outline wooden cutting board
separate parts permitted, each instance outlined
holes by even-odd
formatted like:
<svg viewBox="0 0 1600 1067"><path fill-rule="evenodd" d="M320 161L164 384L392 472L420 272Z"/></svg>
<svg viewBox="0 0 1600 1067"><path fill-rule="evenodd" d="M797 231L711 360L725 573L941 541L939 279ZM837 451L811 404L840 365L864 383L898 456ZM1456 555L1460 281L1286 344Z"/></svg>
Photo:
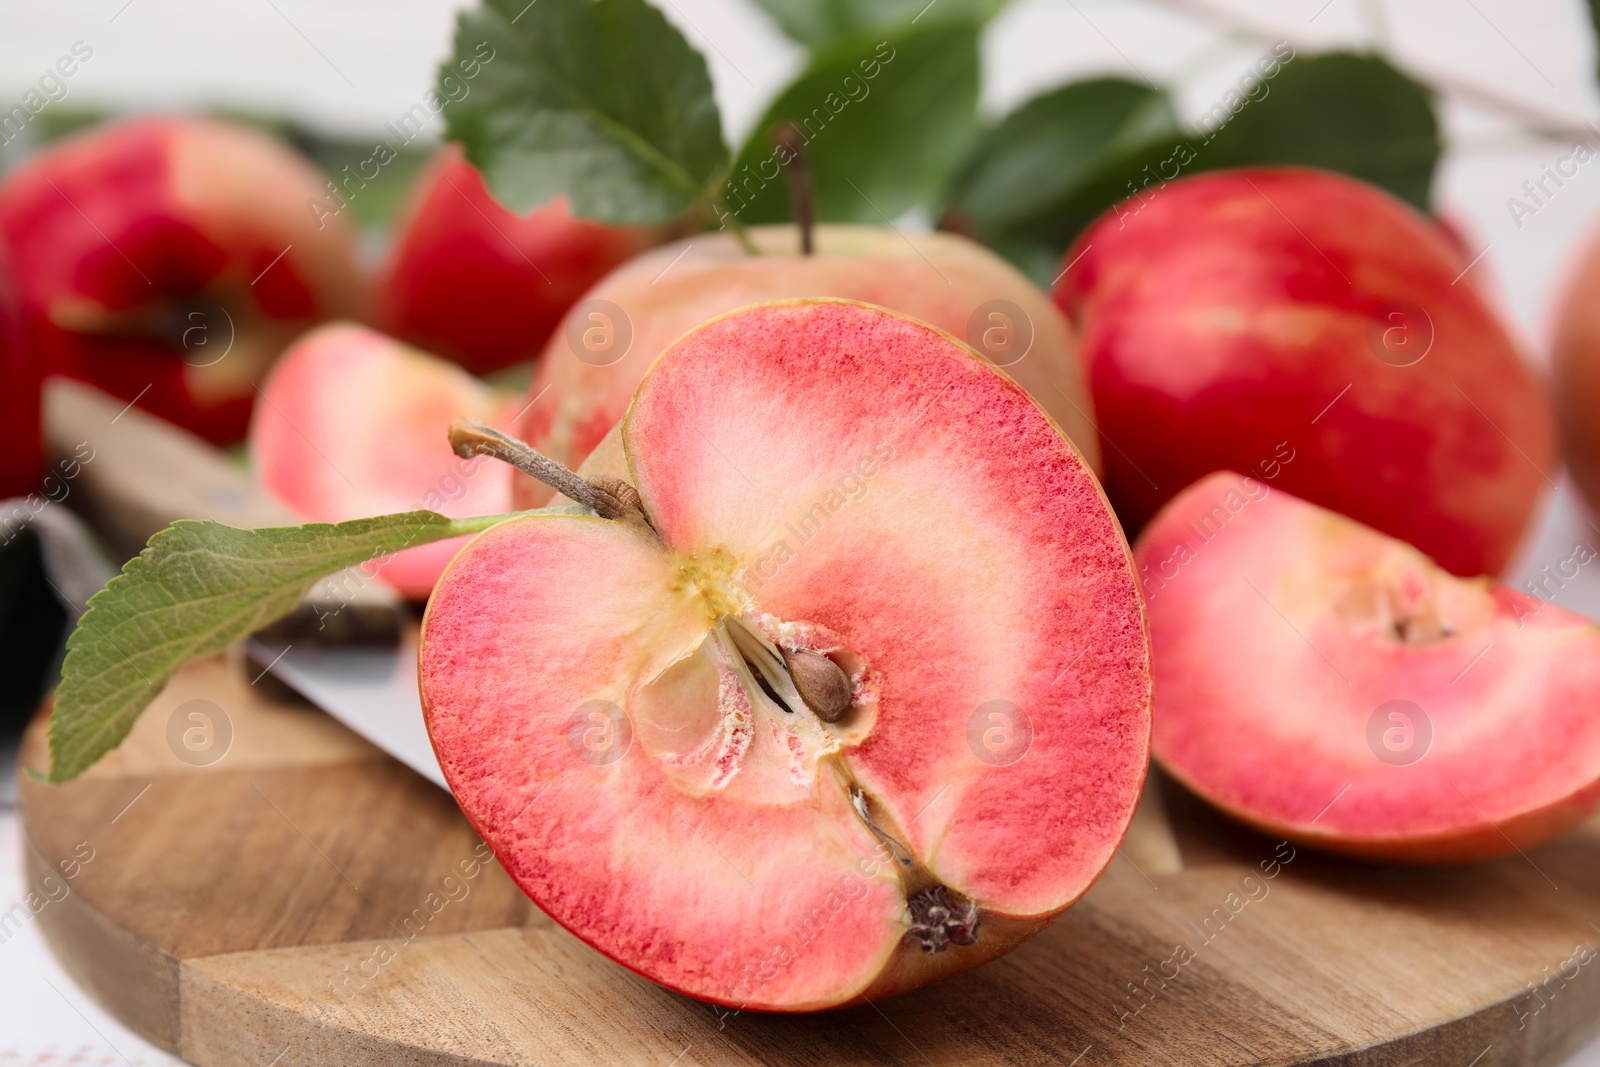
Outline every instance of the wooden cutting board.
<svg viewBox="0 0 1600 1067"><path fill-rule="evenodd" d="M1168 782L1154 781L1134 831L1094 891L1036 940L989 966L901 997L846 1011L797 1018L729 1012L663 990L594 953L533 908L495 865L477 863L479 842L448 797L309 706L253 686L219 660L187 668L145 714L127 743L80 780L58 788L22 780L26 866L39 903L36 921L71 974L130 1027L194 1063L222 1067L539 1064L1081 1064L1448 1064L1466 1067L1559 1063L1600 1024L1600 825L1507 860L1450 869L1416 870L1352 863L1285 848L1226 823ZM187 729L201 749L221 710L232 729L225 755L202 767L178 759ZM24 743L24 765L45 766L43 715Z"/></svg>

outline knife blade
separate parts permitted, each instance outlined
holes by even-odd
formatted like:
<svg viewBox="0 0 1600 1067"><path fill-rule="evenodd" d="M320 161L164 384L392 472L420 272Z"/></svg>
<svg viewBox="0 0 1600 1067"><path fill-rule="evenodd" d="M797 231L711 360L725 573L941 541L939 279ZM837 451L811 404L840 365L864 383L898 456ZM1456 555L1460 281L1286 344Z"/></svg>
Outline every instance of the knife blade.
<svg viewBox="0 0 1600 1067"><path fill-rule="evenodd" d="M296 642L258 635L246 640L246 654L296 691L389 754L448 791L446 783L424 725L418 688L416 629L408 625L395 645L332 645L304 640Z"/></svg>

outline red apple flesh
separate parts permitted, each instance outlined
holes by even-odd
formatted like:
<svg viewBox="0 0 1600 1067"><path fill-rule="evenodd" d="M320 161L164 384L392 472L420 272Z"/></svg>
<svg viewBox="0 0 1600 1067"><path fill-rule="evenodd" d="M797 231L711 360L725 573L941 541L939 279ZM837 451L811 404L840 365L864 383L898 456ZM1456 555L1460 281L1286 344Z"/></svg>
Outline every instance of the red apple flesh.
<svg viewBox="0 0 1600 1067"><path fill-rule="evenodd" d="M1073 338L1051 302L1018 271L978 244L951 234L906 234L865 226L821 226L815 232L816 255L800 256L798 231L792 226L762 226L748 231L762 255L751 255L729 234L700 235L641 256L604 280L577 305L548 343L529 393L531 405L523 421L522 436L541 452L574 466L582 461L620 418L653 360L680 336L700 322L748 304L794 298L833 297L873 303L929 323L967 342L1016 379L1064 430L1098 472L1099 451ZM549 490L521 477L515 486L520 506L535 506L549 497Z"/></svg>
<svg viewBox="0 0 1600 1067"><path fill-rule="evenodd" d="M321 320L360 313L361 293L351 230L337 217L319 226L308 204L324 195L323 183L309 163L275 140L250 128L209 120L163 117L124 121L76 135L25 163L0 186L0 238L10 250L21 285L29 342L40 351L49 371L89 382L222 445L244 437L256 386L272 361L296 334Z"/></svg>
<svg viewBox="0 0 1600 1067"><path fill-rule="evenodd" d="M1172 182L1142 204L1122 204L1081 235L1055 297L1080 330L1106 461L1106 491L1132 534L1168 499L1213 469L1241 470L1414 544L1457 575L1501 572L1531 519L1554 455L1546 392L1476 289L1462 281L1462 259L1430 221L1386 193L1348 178L1302 168L1218 172Z"/></svg>
<svg viewBox="0 0 1600 1067"><path fill-rule="evenodd" d="M0 498L22 497L34 492L39 486L44 464L41 418L41 386L42 370L37 351L26 343L22 327L21 311L13 276L4 249L0 247L0 368L5 388L0 391Z"/></svg>
<svg viewBox="0 0 1600 1067"><path fill-rule="evenodd" d="M1491 857L1529 847L1586 819L1600 797L1600 632L1586 619L1482 578L1455 578L1408 544L1239 474L1213 473L1175 498L1152 521L1135 548L1148 607L1155 679L1154 754L1163 767L1210 802L1272 835L1348 854L1405 861L1447 862Z"/></svg>
<svg viewBox="0 0 1600 1067"><path fill-rule="evenodd" d="M703 325L673 345L644 380L619 431L618 468L637 489L645 518L635 523L548 511L500 524L467 545L443 575L424 618L419 674L427 724L444 773L465 813L510 875L546 913L604 954L667 987L723 1005L775 1011L817 1010L902 991L1005 953L1080 897L1111 858L1128 825L1145 774L1148 722L1147 642L1124 540L1091 472L1059 430L1017 386L946 334L878 308L835 300L749 307ZM811 667L840 676L847 707L829 718L798 694Z"/></svg>
<svg viewBox="0 0 1600 1067"><path fill-rule="evenodd" d="M511 510L510 468L485 460L456 458L439 429L461 416L509 427L520 404L513 395L495 390L456 367L361 326L333 322L307 334L286 351L263 386L250 429L250 447L257 476L269 493L305 521L332 522L415 509L433 510L454 517L500 514ZM425 599L447 563L467 540L459 538L405 549L379 564L377 574L407 597Z"/></svg>
<svg viewBox="0 0 1600 1067"><path fill-rule="evenodd" d="M617 266L660 241L665 232L657 228L608 226L573 216L562 197L521 217L501 206L490 193L479 171L463 159L458 145L445 146L418 178L396 228L396 240L375 290L375 321L385 331L483 374L535 358L568 308L587 290Z"/></svg>

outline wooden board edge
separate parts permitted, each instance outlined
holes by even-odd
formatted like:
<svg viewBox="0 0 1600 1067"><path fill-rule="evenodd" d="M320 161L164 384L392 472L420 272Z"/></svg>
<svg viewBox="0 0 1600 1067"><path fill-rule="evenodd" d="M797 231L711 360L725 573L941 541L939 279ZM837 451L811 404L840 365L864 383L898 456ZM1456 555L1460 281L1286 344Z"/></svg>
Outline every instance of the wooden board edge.
<svg viewBox="0 0 1600 1067"><path fill-rule="evenodd" d="M53 955L76 984L102 1008L140 1036L169 1052L177 1053L181 1034L179 967L177 959L115 925L59 875L56 865L40 853L24 823L21 836L27 889L51 901L38 912L37 924ZM54 879L54 889L45 879ZM68 886L64 896L59 889Z"/></svg>
<svg viewBox="0 0 1600 1067"><path fill-rule="evenodd" d="M1600 938L1585 945L1575 945L1571 961L1577 962L1580 952L1588 954L1589 963L1577 963L1571 980L1561 974L1565 967L1547 968L1544 980L1467 1014L1388 1038L1365 1047L1320 1054L1295 1061L1293 1067L1417 1067L1437 1063L1458 1063L1466 1067L1560 1067L1600 1032ZM1505 1035L1514 1023L1516 1040L1507 1042Z"/></svg>
<svg viewBox="0 0 1600 1067"><path fill-rule="evenodd" d="M205 964L232 956L279 954L285 949L190 958L179 965L182 1043L179 1054L197 1067L235 1067L242 1062L291 1067L304 1064L336 1064L352 1067L504 1067L505 1062L421 1048L295 1010L209 973ZM442 939L468 936L454 933Z"/></svg>

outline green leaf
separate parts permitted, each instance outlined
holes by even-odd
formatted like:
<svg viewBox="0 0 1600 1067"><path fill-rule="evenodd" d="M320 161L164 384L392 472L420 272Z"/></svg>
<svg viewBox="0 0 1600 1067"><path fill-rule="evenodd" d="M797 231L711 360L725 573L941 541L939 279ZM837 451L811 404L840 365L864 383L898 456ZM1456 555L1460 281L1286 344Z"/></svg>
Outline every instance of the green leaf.
<svg viewBox="0 0 1600 1067"><path fill-rule="evenodd" d="M1101 78L1068 84L1024 103L981 139L951 185L951 205L965 225L983 234L1003 234L1025 229L1030 221L1051 215L1104 172L1117 169L1154 140L1170 141L1178 137L1178 121L1166 92L1119 78Z"/></svg>
<svg viewBox="0 0 1600 1067"><path fill-rule="evenodd" d="M1588 0L1587 6L1591 24L1595 32L1595 40L1592 44L1600 42L1600 0ZM1600 55L1597 55L1597 77L1600 77Z"/></svg>
<svg viewBox="0 0 1600 1067"><path fill-rule="evenodd" d="M788 36L811 49L826 48L842 40L875 32L956 22L975 26L989 20L1004 7L1007 0L906 0L757 0L758 4L774 19Z"/></svg>
<svg viewBox="0 0 1600 1067"><path fill-rule="evenodd" d="M1378 185L1425 210L1441 146L1429 92L1378 57L1341 53L1297 57L1285 52L1264 58L1255 78L1227 91L1202 118L1198 129L1177 129L1164 93L1109 78L1069 85L1024 104L981 141L953 184L946 225L973 233L1046 285L1059 272L1061 256L1075 237L1097 217L1132 196L1150 197L1169 181L1210 170L1251 165L1306 165L1342 172Z"/></svg>
<svg viewBox="0 0 1600 1067"><path fill-rule="evenodd" d="M1120 147L1105 158L1079 185L1038 217L1011 230L998 245L1005 248L1008 242L1037 247L1029 260L1015 259L1019 266L1026 268L1038 283L1047 288L1061 271L1061 257L1076 236L1100 215L1125 201L1135 206L1132 197L1146 197L1169 180L1205 169L1196 161L1181 166L1180 160L1193 159L1192 141L1182 133L1176 133ZM1039 253L1048 248L1048 257Z"/></svg>
<svg viewBox="0 0 1600 1067"><path fill-rule="evenodd" d="M1429 91L1378 56L1347 53L1331 53L1290 60L1275 79L1262 83L1269 92L1263 99L1245 104L1220 129L1196 142L1199 166L1206 169L1265 164L1301 164L1345 173L1383 188L1427 212L1433 175L1441 152L1441 141ZM1220 117L1228 109L1220 106L1212 112Z"/></svg>
<svg viewBox="0 0 1600 1067"><path fill-rule="evenodd" d="M88 608L69 639L50 727L51 781L60 782L76 777L124 739L138 716L181 666L211 655L292 611L319 578L403 548L481 531L509 516L453 520L426 510L338 523L241 531L212 521L182 520L153 536L144 550L88 602Z"/></svg>
<svg viewBox="0 0 1600 1067"><path fill-rule="evenodd" d="M791 218L785 183L769 132L778 123L792 124L804 140L819 221L885 223L911 208L931 202L942 190L978 132L977 107L979 80L977 28L971 25L935 25L888 37L857 37L816 56L803 74L782 93L756 125L721 194L727 209L746 223L779 222Z"/></svg>
<svg viewBox="0 0 1600 1067"><path fill-rule="evenodd" d="M441 96L446 96L446 77L468 94L445 107L448 137L463 142L467 157L482 170L495 196L513 210L525 212L561 193L577 215L616 224L649 224L675 219L703 198L708 186L725 171L728 157L705 60L646 0L486 0L459 17L454 56L440 70Z"/></svg>

